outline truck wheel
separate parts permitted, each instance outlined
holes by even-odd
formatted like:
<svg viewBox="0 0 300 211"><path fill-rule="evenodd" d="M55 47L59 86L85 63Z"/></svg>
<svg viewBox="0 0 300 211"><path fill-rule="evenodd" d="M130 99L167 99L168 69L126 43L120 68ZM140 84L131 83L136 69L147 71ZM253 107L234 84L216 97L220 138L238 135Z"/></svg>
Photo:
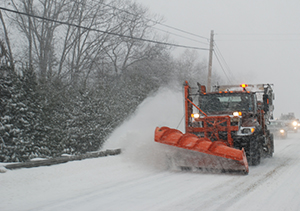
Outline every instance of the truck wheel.
<svg viewBox="0 0 300 211"><path fill-rule="evenodd" d="M259 138L256 138L258 139L252 141L251 143L250 141L250 151L249 155L250 153L249 162L248 160L249 165L254 166L259 165L261 161L262 144L261 143Z"/></svg>
<svg viewBox="0 0 300 211"><path fill-rule="evenodd" d="M274 149L274 135L272 134L270 134L268 148L268 157L273 157Z"/></svg>

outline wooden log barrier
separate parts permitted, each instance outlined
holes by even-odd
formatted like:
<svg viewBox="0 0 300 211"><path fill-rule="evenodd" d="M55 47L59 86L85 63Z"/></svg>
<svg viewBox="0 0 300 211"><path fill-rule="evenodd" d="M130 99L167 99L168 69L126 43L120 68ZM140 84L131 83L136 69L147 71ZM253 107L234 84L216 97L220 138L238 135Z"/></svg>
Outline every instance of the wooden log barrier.
<svg viewBox="0 0 300 211"><path fill-rule="evenodd" d="M114 150L107 149L109 150L94 152L92 152L84 154L72 156L65 156L43 160L36 160L19 163L15 163L6 165L4 167L7 169L13 170L14 169L25 168L29 168L43 166L47 166L64 163L71 161L80 160L91 158L93 158L109 156L117 155L121 153L121 149L112 149Z"/></svg>

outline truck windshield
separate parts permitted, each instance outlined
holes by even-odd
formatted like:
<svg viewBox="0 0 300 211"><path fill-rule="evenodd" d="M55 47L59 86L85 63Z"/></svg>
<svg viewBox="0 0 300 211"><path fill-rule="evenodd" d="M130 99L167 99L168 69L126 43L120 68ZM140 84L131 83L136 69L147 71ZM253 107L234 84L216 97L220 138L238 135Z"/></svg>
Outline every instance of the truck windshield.
<svg viewBox="0 0 300 211"><path fill-rule="evenodd" d="M200 108L205 112L226 111L253 111L253 102L250 94L248 93L221 93L215 94L209 94L201 95L199 102L200 104Z"/></svg>

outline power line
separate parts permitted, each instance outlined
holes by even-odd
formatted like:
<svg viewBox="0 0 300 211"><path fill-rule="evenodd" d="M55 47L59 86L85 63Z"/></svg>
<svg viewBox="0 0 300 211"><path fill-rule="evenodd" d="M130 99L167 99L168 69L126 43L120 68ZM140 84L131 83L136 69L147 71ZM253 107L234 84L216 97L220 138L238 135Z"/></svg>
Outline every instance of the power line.
<svg viewBox="0 0 300 211"><path fill-rule="evenodd" d="M277 41L275 42L282 41L297 41L300 39L299 37L300 33L219 33L216 35L221 36L222 36L222 39L217 39L220 41L225 41L244 42L262 42L269 41L267 42L273 41Z"/></svg>
<svg viewBox="0 0 300 211"><path fill-rule="evenodd" d="M236 80L229 66L223 56L219 48L218 49L218 44L217 46L216 42L214 42L214 46L216 46L216 51L214 51L214 53L224 73L228 80L231 82L231 81L232 78L235 82ZM222 64L220 59L219 58L217 54L219 54L224 64L225 64L225 68L224 68ZM230 75L230 77L231 79L229 79L226 73L226 70L225 69L226 67L227 70Z"/></svg>
<svg viewBox="0 0 300 211"><path fill-rule="evenodd" d="M199 43L208 45L208 43L202 42L198 40L192 39L184 36L169 32L169 31L164 30L154 27L153 28L155 29L159 31L160 31L173 35L183 38L187 39L191 41L194 41Z"/></svg>
<svg viewBox="0 0 300 211"><path fill-rule="evenodd" d="M208 42L209 40L209 38L202 36L189 32L186 31L181 29L164 24L157 21L152 20L147 18L144 19L163 26L183 33L185 33L199 38L206 39ZM128 14L135 15L135 14L130 12L126 10L121 9L111 5L110 4L100 3L101 4L112 8L117 10L122 11Z"/></svg>
<svg viewBox="0 0 300 211"><path fill-rule="evenodd" d="M163 42L152 40L141 38L125 35L120 34L112 32L100 30L78 25L76 24L70 23L63 21L56 20L39 16L13 10L1 7L0 8L0 9L6 11L14 13L31 17L39 19L57 23L65 25L67 25L83 29L91 31L94 31L110 35L127 38L142 41L152 43L169 46L176 47L186 48L198 50L210 50L206 48L200 48L198 47L181 45L170 43Z"/></svg>
<svg viewBox="0 0 300 211"><path fill-rule="evenodd" d="M221 58L225 65L228 71L233 78L234 78L234 76L231 70L231 69L227 63L220 50L216 42L213 43L215 44L217 53L220 54Z"/></svg>
<svg viewBox="0 0 300 211"><path fill-rule="evenodd" d="M219 64L225 75L229 82L232 83L231 79L229 78L227 74L220 61L216 53L215 54L215 55Z"/></svg>
<svg viewBox="0 0 300 211"><path fill-rule="evenodd" d="M157 22L156 21L157 24L170 28L184 33L195 36L200 38L205 39L206 39L208 42L209 38L202 36L191 33L177 28L170 26Z"/></svg>
<svg viewBox="0 0 300 211"><path fill-rule="evenodd" d="M300 34L300 33L217 33L216 35L230 36L234 35L238 35L238 36L242 35L251 36L271 36L269 35L276 36L287 36L285 35L294 36L299 36Z"/></svg>

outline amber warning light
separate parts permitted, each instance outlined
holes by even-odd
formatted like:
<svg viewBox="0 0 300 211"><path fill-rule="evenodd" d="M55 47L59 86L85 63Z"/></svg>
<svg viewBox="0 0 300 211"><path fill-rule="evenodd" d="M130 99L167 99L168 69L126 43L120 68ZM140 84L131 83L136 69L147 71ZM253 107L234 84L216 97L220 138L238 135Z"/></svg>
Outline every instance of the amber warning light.
<svg viewBox="0 0 300 211"><path fill-rule="evenodd" d="M245 88L249 86L246 84L243 84L239 85L243 88Z"/></svg>

